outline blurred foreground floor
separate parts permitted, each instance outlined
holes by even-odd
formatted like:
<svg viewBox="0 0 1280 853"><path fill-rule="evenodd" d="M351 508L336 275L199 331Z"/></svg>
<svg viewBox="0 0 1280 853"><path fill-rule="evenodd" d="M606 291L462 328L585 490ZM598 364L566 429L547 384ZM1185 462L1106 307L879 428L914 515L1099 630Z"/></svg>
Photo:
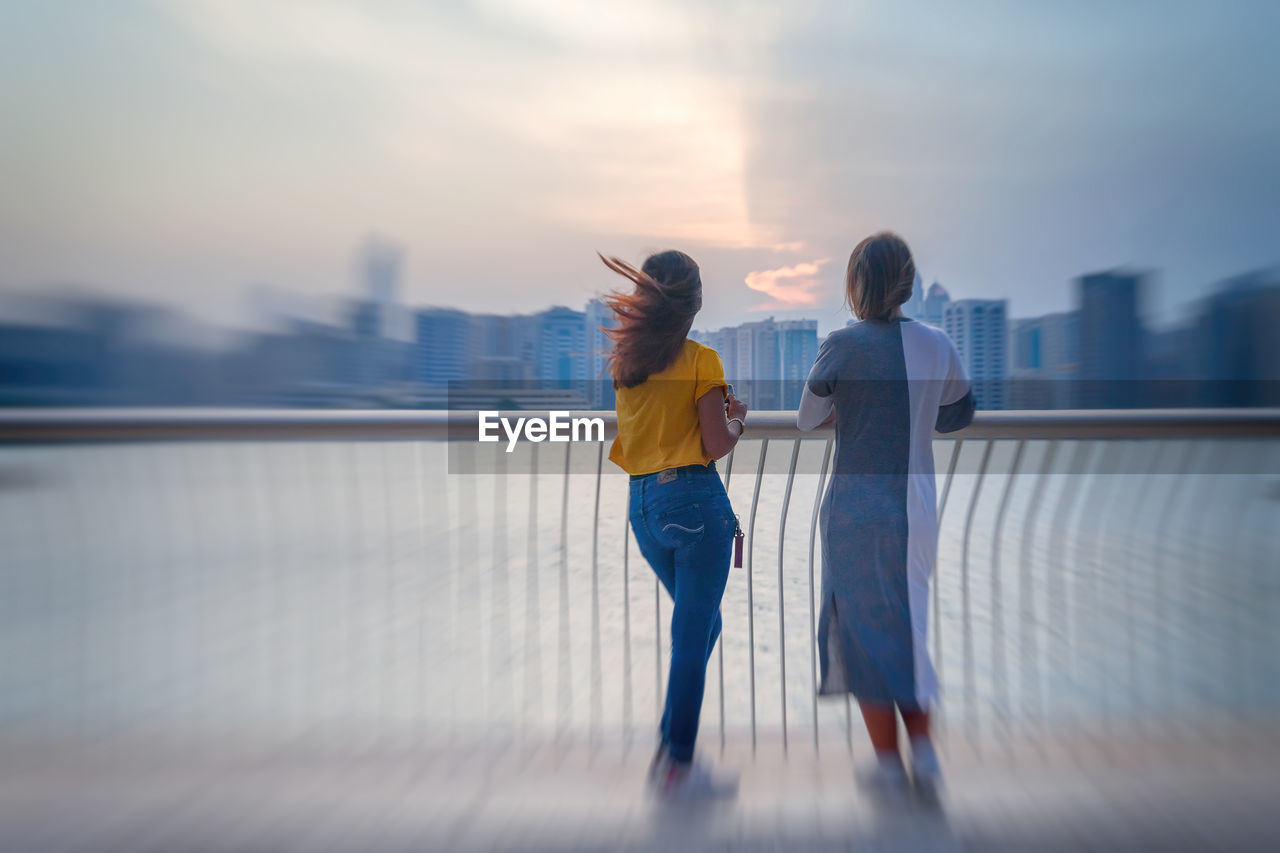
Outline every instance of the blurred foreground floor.
<svg viewBox="0 0 1280 853"><path fill-rule="evenodd" d="M832 749L815 758L810 742L793 740L787 759L777 742L762 741L753 761L749 743L730 743L722 763L741 770L741 791L735 802L696 809L659 808L643 799L641 782L649 757L647 745L519 745L491 741L398 749L386 744L356 751L308 746L198 750L137 743L72 753L9 743L0 754L0 849L7 851L186 851L667 850L1277 850L1280 843L1280 730L1234 725L1144 738L1080 739L1044 747L976 745L952 738L943 754L949 785L941 809L910 801L878 804L855 785L849 753Z"/></svg>

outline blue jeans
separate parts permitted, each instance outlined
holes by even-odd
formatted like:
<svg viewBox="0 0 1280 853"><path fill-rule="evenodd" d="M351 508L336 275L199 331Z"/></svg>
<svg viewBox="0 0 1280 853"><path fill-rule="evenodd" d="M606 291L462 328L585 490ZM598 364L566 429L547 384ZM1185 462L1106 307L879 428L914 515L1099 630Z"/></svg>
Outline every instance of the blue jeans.
<svg viewBox="0 0 1280 853"><path fill-rule="evenodd" d="M707 663L721 629L720 602L727 582L736 522L725 490L713 464L707 467L692 465L635 478L630 481L630 523L641 551L674 601L671 625L671 660L665 707L660 727L662 740L672 758L687 762L693 755L705 685Z"/></svg>

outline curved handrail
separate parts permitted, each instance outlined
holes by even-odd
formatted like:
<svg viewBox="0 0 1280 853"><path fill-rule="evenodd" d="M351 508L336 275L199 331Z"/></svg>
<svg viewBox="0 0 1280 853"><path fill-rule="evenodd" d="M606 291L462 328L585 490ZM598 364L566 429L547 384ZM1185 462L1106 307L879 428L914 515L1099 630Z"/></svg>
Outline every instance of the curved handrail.
<svg viewBox="0 0 1280 853"><path fill-rule="evenodd" d="M16 409L0 409L0 443L59 443L231 439L278 440L298 439L475 440L478 426L477 411L142 408ZM1280 408L1234 409L1050 410L1046 411L980 411L970 426L944 437L988 439L1076 439L1280 436ZM747 438L826 437L835 431L830 425L806 433L797 429L794 411L758 411L748 416ZM572 411L567 416L603 420L606 441L616 436L616 414L610 411ZM539 413L525 411L502 413L514 417Z"/></svg>

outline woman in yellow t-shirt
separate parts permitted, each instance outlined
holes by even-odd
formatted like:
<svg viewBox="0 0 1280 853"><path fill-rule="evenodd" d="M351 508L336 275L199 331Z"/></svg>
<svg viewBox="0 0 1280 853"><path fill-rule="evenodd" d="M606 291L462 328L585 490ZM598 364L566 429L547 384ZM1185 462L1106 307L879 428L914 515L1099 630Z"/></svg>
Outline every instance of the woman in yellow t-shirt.
<svg viewBox="0 0 1280 853"><path fill-rule="evenodd" d="M698 264L682 252L667 251L648 257L639 270L616 258L602 258L608 267L635 285L631 293L613 293L606 301L617 317L616 328L605 330L614 342L609 365L617 400L618 433L609 458L631 474L629 520L641 551L673 599L671 665L658 749L650 768L649 784L659 797L680 798L732 795L737 781L693 759L707 664L721 627L719 607L726 583L737 522L713 460L729 453L743 432L747 406L727 392L721 361L715 350L686 338L703 300Z"/></svg>

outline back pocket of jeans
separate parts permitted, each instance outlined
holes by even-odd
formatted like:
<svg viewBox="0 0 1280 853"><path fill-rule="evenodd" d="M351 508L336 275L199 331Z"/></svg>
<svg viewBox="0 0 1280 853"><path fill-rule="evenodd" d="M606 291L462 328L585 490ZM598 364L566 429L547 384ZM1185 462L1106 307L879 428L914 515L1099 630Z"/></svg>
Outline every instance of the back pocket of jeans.
<svg viewBox="0 0 1280 853"><path fill-rule="evenodd" d="M657 528L661 535L676 544L695 542L701 538L707 528L699 504L688 504L659 514Z"/></svg>

